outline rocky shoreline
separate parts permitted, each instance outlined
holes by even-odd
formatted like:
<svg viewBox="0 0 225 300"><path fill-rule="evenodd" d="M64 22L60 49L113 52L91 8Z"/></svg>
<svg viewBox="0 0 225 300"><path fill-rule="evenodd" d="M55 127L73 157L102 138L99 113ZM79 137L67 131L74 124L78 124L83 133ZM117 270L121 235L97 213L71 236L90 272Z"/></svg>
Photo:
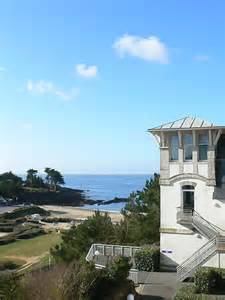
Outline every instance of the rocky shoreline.
<svg viewBox="0 0 225 300"><path fill-rule="evenodd" d="M0 205L32 205L30 204L39 205L51 205L72 206L81 207L87 204L90 205L105 205L115 203L123 203L129 200L126 198L122 198L116 197L111 200L95 200L87 198L84 190L62 187L56 192L50 191L47 189L23 189L23 191L19 193L18 197L14 200L10 199L3 199L5 198L0 199Z"/></svg>

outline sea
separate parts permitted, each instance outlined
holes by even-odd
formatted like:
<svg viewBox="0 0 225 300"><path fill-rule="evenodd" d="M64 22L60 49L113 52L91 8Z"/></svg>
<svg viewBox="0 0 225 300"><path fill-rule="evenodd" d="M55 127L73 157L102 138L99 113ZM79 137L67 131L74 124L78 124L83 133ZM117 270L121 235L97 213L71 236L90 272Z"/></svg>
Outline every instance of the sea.
<svg viewBox="0 0 225 300"><path fill-rule="evenodd" d="M97 200L111 200L116 197L120 197L124 198L129 197L130 193L138 190L142 190L145 184L146 180L151 178L151 174L119 175L85 175L71 174L69 175L64 175L65 185L67 187L79 189L84 190L85 196L90 199ZM101 205L86 205L82 208L91 209L95 209L107 211L120 211L124 207L125 203L111 203L113 204Z"/></svg>

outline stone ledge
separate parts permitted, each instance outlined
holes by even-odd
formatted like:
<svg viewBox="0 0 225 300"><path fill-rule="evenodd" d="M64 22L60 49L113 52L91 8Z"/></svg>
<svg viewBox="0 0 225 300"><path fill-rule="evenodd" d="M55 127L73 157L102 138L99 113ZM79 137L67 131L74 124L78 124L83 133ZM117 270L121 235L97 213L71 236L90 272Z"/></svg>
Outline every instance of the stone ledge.
<svg viewBox="0 0 225 300"><path fill-rule="evenodd" d="M160 233L176 234L184 234L191 235L195 233L191 230L185 229L167 228L160 228Z"/></svg>

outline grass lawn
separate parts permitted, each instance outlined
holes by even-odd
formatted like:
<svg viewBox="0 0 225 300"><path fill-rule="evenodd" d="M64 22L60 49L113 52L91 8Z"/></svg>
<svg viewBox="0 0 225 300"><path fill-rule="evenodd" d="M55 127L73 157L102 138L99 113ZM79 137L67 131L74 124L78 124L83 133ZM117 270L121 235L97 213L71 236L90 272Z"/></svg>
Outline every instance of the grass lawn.
<svg viewBox="0 0 225 300"><path fill-rule="evenodd" d="M55 246L55 245L61 241L61 236L58 234L54 232L55 233L51 233L39 236L31 239L23 240L16 241L16 242L5 245L0 246L0 260L7 256L9 256L21 258L29 258L35 256L40 256L49 251L51 247Z"/></svg>

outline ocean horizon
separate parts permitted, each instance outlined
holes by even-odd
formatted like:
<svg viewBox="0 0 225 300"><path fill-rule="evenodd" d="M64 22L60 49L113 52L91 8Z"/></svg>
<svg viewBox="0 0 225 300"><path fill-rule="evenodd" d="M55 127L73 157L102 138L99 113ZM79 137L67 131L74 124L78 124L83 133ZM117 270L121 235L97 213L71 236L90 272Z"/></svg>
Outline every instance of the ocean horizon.
<svg viewBox="0 0 225 300"><path fill-rule="evenodd" d="M148 174L64 174L65 184L66 187L79 189L83 190L86 198L96 200L105 200L105 201L114 199L115 197L126 198L133 192L138 190L142 190L145 184L146 180L150 179L152 175ZM85 205L84 208L92 209L96 209L108 211L120 211L124 207L125 203L111 203L113 204L101 205Z"/></svg>

